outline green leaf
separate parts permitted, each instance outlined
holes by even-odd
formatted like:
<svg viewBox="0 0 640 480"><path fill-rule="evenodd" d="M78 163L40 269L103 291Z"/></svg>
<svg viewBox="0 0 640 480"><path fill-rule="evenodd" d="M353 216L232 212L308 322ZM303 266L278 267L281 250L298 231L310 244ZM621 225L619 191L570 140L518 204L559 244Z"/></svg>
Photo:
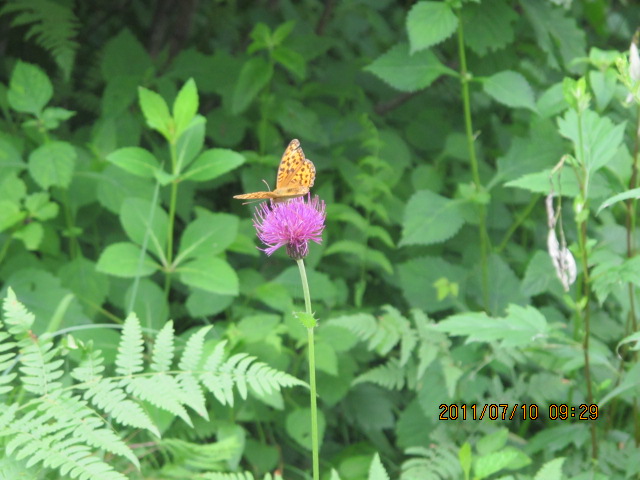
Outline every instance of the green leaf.
<svg viewBox="0 0 640 480"><path fill-rule="evenodd" d="M198 288L206 291L224 295L238 295L239 283L237 275L234 269L225 261L217 257L205 256L181 265L175 270L182 282L192 287Z"/></svg>
<svg viewBox="0 0 640 480"><path fill-rule="evenodd" d="M49 194L45 192L37 192L28 196L25 200L25 207L29 213L30 217L40 220L48 220L54 218L58 215L59 205L49 200Z"/></svg>
<svg viewBox="0 0 640 480"><path fill-rule="evenodd" d="M57 107L49 107L44 109L41 116L41 120L43 125L45 129L49 130L53 130L59 126L61 122L65 121L74 116L76 112Z"/></svg>
<svg viewBox="0 0 640 480"><path fill-rule="evenodd" d="M484 0L480 3L469 2L465 4L461 12L462 20L464 27L464 34L465 44L478 55L483 56L490 51L497 51L511 44L514 38L514 24L519 18L518 14L512 9L509 3L502 0Z"/></svg>
<svg viewBox="0 0 640 480"><path fill-rule="evenodd" d="M428 50L422 51L412 55L409 52L409 46L405 43L400 43L384 54L378 57L374 62L363 69L372 73L397 90L408 92L414 92L427 87L442 75L456 76L458 74L442 64L432 51Z"/></svg>
<svg viewBox="0 0 640 480"><path fill-rule="evenodd" d="M222 295L193 288L186 302L186 306L187 310L192 317L203 317L216 315L221 312L222 312L232 304L234 300L234 296L228 295Z"/></svg>
<svg viewBox="0 0 640 480"><path fill-rule="evenodd" d="M205 181L214 179L236 168L245 162L245 157L238 153L228 149L215 148L206 151L201 154L181 177L182 180Z"/></svg>
<svg viewBox="0 0 640 480"><path fill-rule="evenodd" d="M28 250L36 250L40 245L42 241L44 233L43 228L41 224L36 222L32 222L24 226L12 234L14 238L22 240Z"/></svg>
<svg viewBox="0 0 640 480"><path fill-rule="evenodd" d="M169 318L169 308L165 294L161 287L149 278L143 278L136 284L132 283L125 295L125 303L127 311L135 312L143 326L152 330L159 330Z"/></svg>
<svg viewBox="0 0 640 480"><path fill-rule="evenodd" d="M91 314L97 312L99 308L103 303L107 296L109 289L109 281L107 276L96 271L96 264L88 259L79 256L74 259L67 262L61 267L58 273L62 286L71 290L81 301L87 313Z"/></svg>
<svg viewBox="0 0 640 480"><path fill-rule="evenodd" d="M204 145L206 122L206 118L200 115L195 115L180 137L178 138L176 146L176 152L178 160L174 173L178 175L181 174L185 167L190 164L193 160L201 151Z"/></svg>
<svg viewBox="0 0 640 480"><path fill-rule="evenodd" d="M406 26L411 47L410 54L414 53L428 48L441 42L451 36L456 30L458 23L458 19L448 3L444 2L426 1L422 1L415 4L408 13L406 22Z"/></svg>
<svg viewBox="0 0 640 480"><path fill-rule="evenodd" d="M186 260L196 257L204 257L208 255L215 255L226 249L235 239L237 235L239 222L237 217L227 214L215 214L207 212L203 212L200 216L186 227L181 238L179 252L175 260L175 264L177 265Z"/></svg>
<svg viewBox="0 0 640 480"><path fill-rule="evenodd" d="M565 457L560 457L546 462L539 470L533 480L561 480L563 477L562 467L566 459Z"/></svg>
<svg viewBox="0 0 640 480"><path fill-rule="evenodd" d="M29 172L37 184L45 190L52 186L67 188L71 182L75 164L76 152L72 145L66 142L56 141L44 144L33 151L29 157Z"/></svg>
<svg viewBox="0 0 640 480"><path fill-rule="evenodd" d="M636 199L640 198L640 188L636 188L620 193L610 197L603 202L597 210L598 215L603 209L607 208L616 203L630 199Z"/></svg>
<svg viewBox="0 0 640 480"><path fill-rule="evenodd" d="M21 221L26 217L25 213L21 211L19 204L9 200L0 200L0 232L5 230L11 227L17 223Z"/></svg>
<svg viewBox="0 0 640 480"><path fill-rule="evenodd" d="M51 100L53 93L53 87L47 75L37 66L18 61L12 73L7 94L7 99L11 108L19 112L28 113L39 116L46 104Z"/></svg>
<svg viewBox="0 0 640 480"><path fill-rule="evenodd" d="M128 198L122 204L120 211L120 220L124 229L130 240L141 246L146 243L146 248L164 261L168 230L168 215L161 206L152 204L150 201L139 198Z"/></svg>
<svg viewBox="0 0 640 480"><path fill-rule="evenodd" d="M483 85L484 91L497 101L512 108L519 108L517 107L527 108L535 112L536 106L533 91L524 76L519 73L511 71L503 71L493 75L484 80Z"/></svg>
<svg viewBox="0 0 640 480"><path fill-rule="evenodd" d="M158 161L148 150L137 147L126 147L117 150L107 155L106 160L128 172L137 176L145 178L153 178L155 174L160 168Z"/></svg>
<svg viewBox="0 0 640 480"><path fill-rule="evenodd" d="M138 87L140 106L148 126L153 129L159 132L169 141L173 141L175 135L174 122L171 116L166 102L159 94L143 87Z"/></svg>
<svg viewBox="0 0 640 480"><path fill-rule="evenodd" d="M414 245L426 245L443 242L456 234L465 222L460 210L460 201L448 199L427 190L423 190L415 193L409 201L405 209L402 236L399 246Z"/></svg>
<svg viewBox="0 0 640 480"><path fill-rule="evenodd" d="M373 266L377 266L389 274L393 274L393 266L386 256L380 251L368 247L360 242L348 240L341 240L332 243L325 251L323 256L339 253L346 254L349 256L357 258L359 262L364 262Z"/></svg>
<svg viewBox="0 0 640 480"><path fill-rule="evenodd" d="M199 102L197 87L193 78L190 78L184 85L178 94L174 102L173 109L173 116L175 123L175 137L178 139L187 128L197 113Z"/></svg>
<svg viewBox="0 0 640 480"><path fill-rule="evenodd" d="M23 162L20 152L9 142L1 138L0 139L0 168L3 172L14 171L20 171L26 168L27 164Z"/></svg>
<svg viewBox="0 0 640 480"><path fill-rule="evenodd" d="M622 144L626 122L616 125L607 117L603 117L590 110L583 111L579 122L576 110L568 110L563 117L558 120L559 133L573 142L576 154L584 152L583 162L590 171L594 172L608 163Z"/></svg>
<svg viewBox="0 0 640 480"><path fill-rule="evenodd" d="M101 254L96 267L96 271L119 277L128 278L147 276L155 272L158 267L148 255L143 253L139 246L126 242L120 242L108 246Z"/></svg>
<svg viewBox="0 0 640 480"><path fill-rule="evenodd" d="M232 114L238 114L243 112L253 101L258 94L267 84L270 80L273 74L273 65L259 57L255 57L248 60L243 66L238 79L236 81L232 99L231 110Z"/></svg>
<svg viewBox="0 0 640 480"><path fill-rule="evenodd" d="M389 480L389 476L386 471L381 461L378 452L374 456L370 466L369 473L367 480Z"/></svg>
<svg viewBox="0 0 640 480"><path fill-rule="evenodd" d="M304 79L306 75L306 62L304 56L295 51L283 46L277 46L271 53L272 58L293 74L300 80Z"/></svg>
<svg viewBox="0 0 640 480"><path fill-rule="evenodd" d="M286 431L299 445L308 450L311 450L312 446L311 441L311 418L310 409L306 408L297 408L287 415L285 425ZM318 437L321 445L326 426L326 422L323 412L319 410L318 412Z"/></svg>

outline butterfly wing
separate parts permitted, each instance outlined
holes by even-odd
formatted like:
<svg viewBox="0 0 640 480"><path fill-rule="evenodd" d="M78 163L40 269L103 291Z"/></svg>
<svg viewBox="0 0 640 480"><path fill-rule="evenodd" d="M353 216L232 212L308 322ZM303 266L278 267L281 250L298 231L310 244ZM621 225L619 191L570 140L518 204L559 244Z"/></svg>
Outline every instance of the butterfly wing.
<svg viewBox="0 0 640 480"><path fill-rule="evenodd" d="M294 139L289 144L284 153L279 166L276 187L273 193L279 198L291 198L306 194L313 185L315 180L316 172L315 167L312 161L306 158L298 140Z"/></svg>
<svg viewBox="0 0 640 480"><path fill-rule="evenodd" d="M275 196L273 192L255 192L251 193L244 194L238 195L236 195L232 198L241 199L264 199L275 198Z"/></svg>

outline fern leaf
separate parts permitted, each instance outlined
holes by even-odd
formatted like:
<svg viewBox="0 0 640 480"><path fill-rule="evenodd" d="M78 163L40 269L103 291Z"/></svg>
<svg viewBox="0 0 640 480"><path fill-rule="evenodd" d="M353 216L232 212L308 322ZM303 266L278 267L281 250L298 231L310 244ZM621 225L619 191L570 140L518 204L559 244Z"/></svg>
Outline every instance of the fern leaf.
<svg viewBox="0 0 640 480"><path fill-rule="evenodd" d="M132 312L126 319L123 328L122 335L118 349L118 353L116 357L116 372L120 375L128 377L143 371L143 360L144 344L140 324L136 314Z"/></svg>
<svg viewBox="0 0 640 480"><path fill-rule="evenodd" d="M268 395L275 391L278 391L284 387L300 386L309 387L305 382L293 376L281 371L279 371L262 362L257 362L252 364L246 374L247 380L254 393L259 397Z"/></svg>
<svg viewBox="0 0 640 480"><path fill-rule="evenodd" d="M405 384L405 378L404 369L397 359L391 358L387 363L376 367L358 376L351 384L355 385L359 383L370 382L391 390L401 390Z"/></svg>
<svg viewBox="0 0 640 480"><path fill-rule="evenodd" d="M179 365L179 369L183 371L196 371L200 364L203 351L204 338L212 327L208 326L200 329L189 338L183 351ZM222 342L222 349L224 349L224 342ZM223 350L219 357L222 358Z"/></svg>
<svg viewBox="0 0 640 480"><path fill-rule="evenodd" d="M184 466L190 469L205 470L217 470L223 468L225 463L241 455L244 445L237 436L231 436L214 443L206 443L202 444L189 442L179 439L163 439L160 443L161 448L171 454L173 464L176 465Z"/></svg>
<svg viewBox="0 0 640 480"><path fill-rule="evenodd" d="M226 340L220 342L215 346L214 350L208 357L204 367L205 372L217 371L219 367L222 363L224 356L224 349L226 345Z"/></svg>
<svg viewBox="0 0 640 480"><path fill-rule="evenodd" d="M2 414L0 414L0 437L3 436L3 432L6 426L12 422L15 417L18 410L18 403L14 403L9 405L2 405Z"/></svg>
<svg viewBox="0 0 640 480"><path fill-rule="evenodd" d="M207 419L209 418L205 403L205 397L203 391L195 377L189 373L183 373L178 375L176 379L182 393L182 401L202 417Z"/></svg>
<svg viewBox="0 0 640 480"><path fill-rule="evenodd" d="M181 390L175 378L164 374L157 374L151 377L144 377L134 378L126 384L125 389L130 393L141 399L146 401L159 408L167 411L182 418L185 422L191 426L193 425L187 412L183 406L183 402L181 396Z"/></svg>
<svg viewBox="0 0 640 480"><path fill-rule="evenodd" d="M101 376L105 369L104 364L104 359L100 351L87 351L83 357L79 365L72 370L71 376L80 382L87 383L96 381L101 379ZM81 384L76 387L83 388L88 388L88 385L83 385Z"/></svg>
<svg viewBox="0 0 640 480"><path fill-rule="evenodd" d="M158 372L166 372L170 370L173 359L174 351L174 330L172 321L168 321L156 337L152 355L152 359L151 370Z"/></svg>
<svg viewBox="0 0 640 480"><path fill-rule="evenodd" d="M5 323L7 324L9 333L10 333L16 337L22 337L27 335L36 317L31 313L27 311L23 304L19 302L13 290L9 288L3 304L4 315Z"/></svg>
<svg viewBox="0 0 640 480"><path fill-rule="evenodd" d="M210 473L206 473L195 477L195 478L205 480L255 480L253 475L249 472L227 473L212 472Z"/></svg>
<svg viewBox="0 0 640 480"><path fill-rule="evenodd" d="M63 359L54 359L59 349L53 347L53 343L50 341L37 342L29 337L20 342L20 346L22 350L20 373L22 373L21 380L25 389L26 390L39 395L46 395L62 387L61 383L56 381L65 373L60 367L65 363Z"/></svg>
<svg viewBox="0 0 640 480"><path fill-rule="evenodd" d="M75 39L79 28L79 23L71 7L48 0L16 0L7 3L0 11L0 16L18 12L11 22L12 27L31 24L31 26L25 35L25 39L35 38L36 43L47 51L51 53L56 63L62 71L65 79L69 79L79 45Z"/></svg>
<svg viewBox="0 0 640 480"><path fill-rule="evenodd" d="M6 332L0 331L0 373L0 396L10 391L14 388L10 385L17 375L17 372L11 372L12 367L16 364L18 360L16 347L17 343L11 340L11 337ZM0 322L0 328L2 328L2 322Z"/></svg>
<svg viewBox="0 0 640 480"><path fill-rule="evenodd" d="M402 465L402 469L401 480L434 480L457 479L463 474L457 456L457 451L455 446L446 445L433 448L416 447L412 447L406 450L406 454L418 456L405 461Z"/></svg>
<svg viewBox="0 0 640 480"><path fill-rule="evenodd" d="M85 393L84 398L89 401L99 409L112 416L115 421L123 425L144 429L148 430L158 437L161 436L159 431L139 404L126 398L126 393L113 380L107 379L103 379L91 385Z"/></svg>

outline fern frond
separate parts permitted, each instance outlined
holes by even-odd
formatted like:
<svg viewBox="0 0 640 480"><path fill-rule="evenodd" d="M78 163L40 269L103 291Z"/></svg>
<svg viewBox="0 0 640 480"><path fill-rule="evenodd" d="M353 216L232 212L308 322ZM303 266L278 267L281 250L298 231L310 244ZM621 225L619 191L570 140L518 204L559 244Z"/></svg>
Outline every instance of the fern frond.
<svg viewBox="0 0 640 480"><path fill-rule="evenodd" d="M11 372L12 367L18 362L17 343L12 340L9 334L1 330L0 331L0 395L11 391L14 388L9 384L16 378L17 374L16 372ZM0 330L3 325L0 320Z"/></svg>
<svg viewBox="0 0 640 480"><path fill-rule="evenodd" d="M258 397L263 397L283 387L298 385L305 386L306 383L284 372L276 370L261 362L255 362L256 358L244 353L237 354L231 357L224 363L220 365L220 349L224 346L221 341L205 364L205 370L200 377L201 382L206 386L223 405L233 405L233 387L235 383L241 397L246 400L247 394L247 383ZM208 365L219 365L214 370L207 370Z"/></svg>
<svg viewBox="0 0 640 480"><path fill-rule="evenodd" d="M20 371L22 374L21 379L24 389L38 395L46 395L62 387L61 383L56 381L65 373L60 367L65 363L63 359L54 359L57 355L58 349L54 347L53 342L49 340L40 341L28 337L19 342L22 352L20 359L21 366Z"/></svg>
<svg viewBox="0 0 640 480"><path fill-rule="evenodd" d="M207 443L201 444L188 442L177 438L163 439L160 443L160 447L171 455L172 459L172 464L182 466L201 471L218 470L225 467L225 463L241 454L244 446L244 442L240 442L238 438L233 436L224 439L214 443Z"/></svg>
<svg viewBox="0 0 640 480"><path fill-rule="evenodd" d="M176 379L178 383L180 390L182 393L182 400L199 415L207 419L209 418L205 403L205 397L202 388L194 376L189 373L183 373L178 375Z"/></svg>
<svg viewBox="0 0 640 480"><path fill-rule="evenodd" d="M166 372L170 370L174 354L174 330L172 321L168 321L160 331L156 337L152 355L152 359L151 370L158 372Z"/></svg>
<svg viewBox="0 0 640 480"><path fill-rule="evenodd" d="M403 367L396 358L391 358L386 364L380 365L358 376L351 384L355 385L359 383L370 382L391 390L401 390L405 384L405 372Z"/></svg>
<svg viewBox="0 0 640 480"><path fill-rule="evenodd" d="M122 335L118 349L118 353L116 357L116 372L120 375L126 377L130 377L143 371L143 361L144 343L140 323L135 313L131 312L127 317L123 326Z"/></svg>
<svg viewBox="0 0 640 480"><path fill-rule="evenodd" d="M25 308L23 304L18 301L13 289L9 288L3 303L4 319L10 334L20 338L26 336L29 332L32 325L35 319L35 316Z"/></svg>
<svg viewBox="0 0 640 480"><path fill-rule="evenodd" d="M404 462L402 466L401 480L436 480L459 479L462 473L457 456L457 451L453 445L446 447L429 448L421 447L412 447L406 450L407 455L415 455L417 456Z"/></svg>
<svg viewBox="0 0 640 480"><path fill-rule="evenodd" d="M223 473L213 472L199 475L193 478L205 480L255 480L253 475L249 472L227 473Z"/></svg>
<svg viewBox="0 0 640 480"><path fill-rule="evenodd" d="M179 365L179 369L183 371L196 371L199 367L203 352L204 338L212 327L208 326L200 329L189 338L184 348ZM224 346L225 342L222 342L222 352L219 354L221 359L224 352Z"/></svg>
<svg viewBox="0 0 640 480"><path fill-rule="evenodd" d="M18 12L11 22L12 27L31 24L31 26L25 35L25 39L35 38L36 43L47 51L51 53L56 63L62 71L66 80L70 77L79 45L75 39L79 29L79 23L71 8L49 0L15 0L6 4L0 11L0 16Z"/></svg>
<svg viewBox="0 0 640 480"><path fill-rule="evenodd" d="M186 410L183 406L182 392L175 378L171 376L159 373L150 377L140 377L134 378L129 381L123 380L125 390L129 393L159 408L167 411L181 418L192 427L192 422Z"/></svg>
<svg viewBox="0 0 640 480"><path fill-rule="evenodd" d="M149 417L139 404L129 399L123 389L110 379L103 379L91 385L84 394L84 398L89 401L99 409L109 415L117 422L124 425L147 430L160 437L160 433Z"/></svg>

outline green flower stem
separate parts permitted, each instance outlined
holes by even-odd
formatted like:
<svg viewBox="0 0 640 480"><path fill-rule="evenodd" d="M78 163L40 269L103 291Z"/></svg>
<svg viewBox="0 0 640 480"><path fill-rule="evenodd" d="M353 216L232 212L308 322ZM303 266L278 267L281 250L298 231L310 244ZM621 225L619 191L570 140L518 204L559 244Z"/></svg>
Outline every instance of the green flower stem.
<svg viewBox="0 0 640 480"><path fill-rule="evenodd" d="M483 192L484 188L481 182L478 163L475 150L475 138L473 132L469 87L471 77L467 69L466 56L464 42L463 21L460 14L458 16L458 44L460 64L460 76L464 114L466 137L473 180L477 193ZM489 288L488 267L488 261L489 239L486 227L486 209L484 204L478 204L480 245L482 281L482 291L484 307L488 309Z"/></svg>
<svg viewBox="0 0 640 480"><path fill-rule="evenodd" d="M307 326L308 340L310 397L311 418L312 454L313 480L319 480L319 444L317 414L317 397L316 384L315 361L314 336L314 326ZM307 316L312 316L310 295L307 277L303 259L296 259L299 268L305 303L305 308Z"/></svg>

